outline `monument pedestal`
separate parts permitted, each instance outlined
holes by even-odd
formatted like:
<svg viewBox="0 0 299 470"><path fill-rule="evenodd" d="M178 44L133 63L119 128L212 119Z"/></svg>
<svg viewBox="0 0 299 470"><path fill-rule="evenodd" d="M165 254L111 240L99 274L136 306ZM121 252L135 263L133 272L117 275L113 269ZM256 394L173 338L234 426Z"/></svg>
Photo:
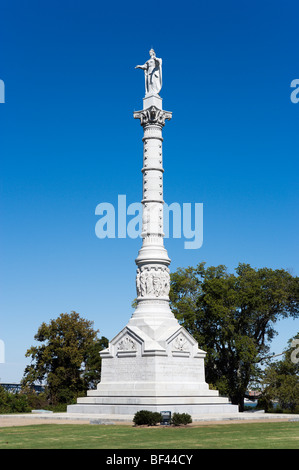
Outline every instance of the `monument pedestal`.
<svg viewBox="0 0 299 470"><path fill-rule="evenodd" d="M134 113L134 118L139 119L144 131L143 139L143 191L142 246L136 259L137 269L136 281L137 297L137 307L126 327L109 343L109 347L100 353L102 358L101 380L96 389L88 391L87 397L79 398L77 404L68 406L68 413L92 413L110 415L134 415L138 410L185 412L193 416L205 414L233 413L238 411L236 405L231 405L227 398L219 397L218 391L210 389L205 381L204 364L205 352L198 348L197 342L178 322L171 311L169 305L170 274L168 268L170 261L163 242L163 191L162 130L166 121L171 119L173 113L162 110L162 100L159 94L162 84L162 60L157 58L153 50L150 50L151 59L145 64L137 67L145 70L146 95L143 101L143 109Z"/></svg>
<svg viewBox="0 0 299 470"><path fill-rule="evenodd" d="M101 380L96 389L88 391L87 397L79 398L76 405L68 405L68 412L104 415L127 415L132 418L137 411L145 409L151 411L168 411L182 413L188 413L194 417L206 414L221 414L238 412L238 407L229 403L229 399L219 396L218 390L210 390L205 380L204 361L206 353L198 348L196 341L184 328L180 326L168 306L170 317L154 321L151 314L151 323L147 324L145 315L133 315L127 326L109 343L109 347L101 352L102 360L102 367Z"/></svg>

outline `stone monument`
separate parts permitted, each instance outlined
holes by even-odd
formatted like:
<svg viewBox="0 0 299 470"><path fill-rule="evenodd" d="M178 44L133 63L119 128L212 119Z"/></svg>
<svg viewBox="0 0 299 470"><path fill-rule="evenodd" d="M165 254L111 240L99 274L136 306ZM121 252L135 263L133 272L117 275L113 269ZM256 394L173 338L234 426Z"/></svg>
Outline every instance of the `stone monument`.
<svg viewBox="0 0 299 470"><path fill-rule="evenodd" d="M233 413L238 411L237 406L230 404L227 398L219 396L218 390L210 390L205 380L204 360L206 353L200 349L192 336L182 327L174 316L169 305L170 276L169 271L170 260L164 246L163 221L163 187L162 130L166 121L171 119L172 113L162 109L162 99L159 94L162 86L162 59L156 57L155 51L150 49L150 59L144 64L135 67L144 70L145 82L145 96L143 100L143 109L134 113L134 118L139 119L143 130L143 199L142 246L136 259L137 271L136 280L137 306L128 323L109 343L109 347L101 352L102 362L101 380L96 390L89 390L86 397L77 399L77 404L68 406L68 413L93 413L101 415L126 415L131 419L138 410L182 412L190 413L192 417L204 414Z"/></svg>

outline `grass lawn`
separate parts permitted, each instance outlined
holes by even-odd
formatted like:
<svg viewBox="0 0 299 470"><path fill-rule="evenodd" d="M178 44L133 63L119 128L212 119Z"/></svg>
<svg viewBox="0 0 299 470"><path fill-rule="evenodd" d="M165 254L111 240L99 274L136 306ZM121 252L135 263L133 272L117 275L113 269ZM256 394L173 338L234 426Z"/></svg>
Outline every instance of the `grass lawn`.
<svg viewBox="0 0 299 470"><path fill-rule="evenodd" d="M299 422L278 422L272 423L225 424L183 427L176 428L170 427L138 428L122 425L50 424L0 428L0 449L146 449L299 449Z"/></svg>

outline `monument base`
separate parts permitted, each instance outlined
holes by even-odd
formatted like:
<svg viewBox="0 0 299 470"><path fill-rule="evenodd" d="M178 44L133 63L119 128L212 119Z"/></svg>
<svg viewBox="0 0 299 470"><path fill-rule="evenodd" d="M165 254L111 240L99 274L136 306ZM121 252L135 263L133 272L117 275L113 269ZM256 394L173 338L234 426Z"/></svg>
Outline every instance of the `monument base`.
<svg viewBox="0 0 299 470"><path fill-rule="evenodd" d="M172 413L187 413L191 416L193 420L201 416L211 415L238 414L238 406L230 404L216 404L212 405L202 404L192 405L194 406L186 405L170 405L167 403L154 406L150 406L146 403L135 405L114 405L108 406L91 404L82 404L68 405L67 412L72 414L76 413L92 415L91 414L103 416L107 415L111 417L117 419L117 416L128 416L128 420L132 420L136 412L142 410L146 410L154 412L170 411Z"/></svg>
<svg viewBox="0 0 299 470"><path fill-rule="evenodd" d="M204 358L206 353L200 349L192 336L173 318L172 324L166 328L148 328L147 333L138 327L139 319L133 316L129 323L109 344L109 348L101 352L102 360L102 367L101 380L96 390L89 390L86 397L78 398L77 404L68 406L67 413L81 413L102 415L127 415L131 417L139 410L160 411L168 411L180 413L187 413L194 417L206 414L213 414L238 413L238 405L232 405L226 397L220 397L218 390L210 390L208 385L205 381L204 366Z"/></svg>

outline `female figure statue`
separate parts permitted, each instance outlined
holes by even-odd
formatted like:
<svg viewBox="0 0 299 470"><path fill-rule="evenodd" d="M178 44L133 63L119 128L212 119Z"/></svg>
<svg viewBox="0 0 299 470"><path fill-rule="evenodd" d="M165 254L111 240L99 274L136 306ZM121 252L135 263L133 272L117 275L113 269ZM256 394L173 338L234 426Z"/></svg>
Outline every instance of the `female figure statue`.
<svg viewBox="0 0 299 470"><path fill-rule="evenodd" d="M154 95L158 95L162 87L162 59L156 57L155 51L152 48L149 52L151 58L143 65L138 65L134 68L139 68L144 70L145 80L145 88L146 96L154 94Z"/></svg>

